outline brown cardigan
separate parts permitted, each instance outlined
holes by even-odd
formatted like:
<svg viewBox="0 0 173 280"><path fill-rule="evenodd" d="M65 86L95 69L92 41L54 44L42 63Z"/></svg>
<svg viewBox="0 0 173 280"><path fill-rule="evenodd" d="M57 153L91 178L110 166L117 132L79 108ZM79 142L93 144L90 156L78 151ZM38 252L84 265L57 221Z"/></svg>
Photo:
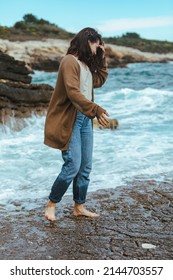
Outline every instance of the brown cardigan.
<svg viewBox="0 0 173 280"><path fill-rule="evenodd" d="M69 54L62 59L59 70L58 77L55 88L54 92L51 98L47 113L44 134L45 132L44 144L48 145L48 146L62 150L66 150L68 146L72 133L74 125L76 119L77 111L79 111L90 118L99 117L105 110L93 102L94 98L94 94L92 89L92 101L89 101L80 91L80 67L73 55ZM101 87L104 83L108 75L107 70L105 65L102 69L98 69L97 72L93 72L93 87Z"/></svg>

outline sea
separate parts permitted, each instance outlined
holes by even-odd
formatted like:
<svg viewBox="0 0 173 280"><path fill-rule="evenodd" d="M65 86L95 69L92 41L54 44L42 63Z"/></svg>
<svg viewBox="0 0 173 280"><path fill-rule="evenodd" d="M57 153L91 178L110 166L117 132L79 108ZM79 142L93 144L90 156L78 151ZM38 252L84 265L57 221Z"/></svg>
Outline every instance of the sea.
<svg viewBox="0 0 173 280"><path fill-rule="evenodd" d="M149 180L155 180L159 182L163 182L167 180L173 179L173 62L166 63L140 63L128 64L126 68L119 68L109 69L109 75L105 84L100 88L95 90L95 102L107 110L111 119L116 118L119 124L118 128L113 130L94 128L94 138L93 167L90 179L89 192L94 192L100 189L116 188L123 185L127 185L137 179L142 181ZM63 163L60 151L43 145L45 116L37 116L33 114L31 118L25 119L23 127L20 131L13 130L13 118L11 118L10 126L4 125L0 125L0 205L8 205L16 203L23 203L25 207L33 206L35 201L41 200L48 197L51 187L59 172ZM35 71L32 75L32 83L47 83L54 86L58 75L58 72L48 73L41 71ZM72 185L67 191L66 195L72 194Z"/></svg>

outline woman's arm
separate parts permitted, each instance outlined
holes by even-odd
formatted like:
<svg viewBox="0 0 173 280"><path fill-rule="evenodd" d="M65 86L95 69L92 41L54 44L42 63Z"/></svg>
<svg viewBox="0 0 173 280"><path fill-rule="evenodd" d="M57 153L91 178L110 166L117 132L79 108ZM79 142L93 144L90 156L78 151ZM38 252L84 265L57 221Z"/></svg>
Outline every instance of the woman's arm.
<svg viewBox="0 0 173 280"><path fill-rule="evenodd" d="M104 66L102 68L98 68L96 71L96 72L93 73L93 86L94 88L98 88L102 86L105 82L107 78L108 74L107 68L106 65L106 61L104 61Z"/></svg>
<svg viewBox="0 0 173 280"><path fill-rule="evenodd" d="M104 41L103 44L99 45L97 51L99 56L99 52L100 53L102 61L102 67L98 67L96 71L93 74L93 87L96 88L100 87L104 84L106 80L108 75L107 66L105 55L105 52Z"/></svg>
<svg viewBox="0 0 173 280"><path fill-rule="evenodd" d="M64 84L68 97L76 108L85 115L91 118L97 117L98 119L106 110L99 106L95 103L89 100L81 93L80 88L80 67L75 59L72 55L68 55L64 60L61 66L61 70L63 75Z"/></svg>

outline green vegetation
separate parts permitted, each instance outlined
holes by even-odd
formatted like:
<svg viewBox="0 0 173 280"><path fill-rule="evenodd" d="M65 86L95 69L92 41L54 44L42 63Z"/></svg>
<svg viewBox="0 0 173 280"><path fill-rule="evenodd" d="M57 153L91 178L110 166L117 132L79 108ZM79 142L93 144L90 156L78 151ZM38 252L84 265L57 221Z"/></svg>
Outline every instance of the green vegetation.
<svg viewBox="0 0 173 280"><path fill-rule="evenodd" d="M15 23L13 27L0 26L0 38L5 39L14 40L12 41L19 40L23 41L28 40L40 40L44 38L63 39L70 39L75 35L71 33L44 19L39 19L35 16L31 14L27 14L23 16L23 20ZM114 37L104 38L105 43L108 43L135 48L140 50L146 52L166 53L173 52L173 42L154 40L149 40L141 38L140 35L134 32L128 32L120 37Z"/></svg>
<svg viewBox="0 0 173 280"><path fill-rule="evenodd" d="M71 38L74 34L70 33L54 24L53 24L48 21L43 19L39 19L35 16L31 14L27 14L23 16L23 20L21 21L16 22L13 27L9 27L0 26L0 38L4 39L15 40L26 40L30 39L37 40L44 38L66 39L67 39Z"/></svg>
<svg viewBox="0 0 173 280"><path fill-rule="evenodd" d="M145 52L160 53L166 53L173 52L173 42L164 41L154 40L149 40L141 38L139 34L135 33L127 33L119 37L114 37L104 38L105 43L107 43L124 46L135 48Z"/></svg>

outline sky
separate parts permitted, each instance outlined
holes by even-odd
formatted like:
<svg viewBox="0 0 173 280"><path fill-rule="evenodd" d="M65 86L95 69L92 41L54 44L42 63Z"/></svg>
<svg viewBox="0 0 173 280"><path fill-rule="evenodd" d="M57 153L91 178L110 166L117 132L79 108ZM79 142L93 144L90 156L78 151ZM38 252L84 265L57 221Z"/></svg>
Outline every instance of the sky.
<svg viewBox="0 0 173 280"><path fill-rule="evenodd" d="M15 22L22 20L24 15L28 13L31 13L40 19L42 18L61 27L71 32L76 33L85 27L92 27L97 29L103 37L114 36L120 36L128 32L137 32L142 38L151 39L173 41L173 0L83 0L85 1L79 0L0 0L0 25L5 26L13 26Z"/></svg>

